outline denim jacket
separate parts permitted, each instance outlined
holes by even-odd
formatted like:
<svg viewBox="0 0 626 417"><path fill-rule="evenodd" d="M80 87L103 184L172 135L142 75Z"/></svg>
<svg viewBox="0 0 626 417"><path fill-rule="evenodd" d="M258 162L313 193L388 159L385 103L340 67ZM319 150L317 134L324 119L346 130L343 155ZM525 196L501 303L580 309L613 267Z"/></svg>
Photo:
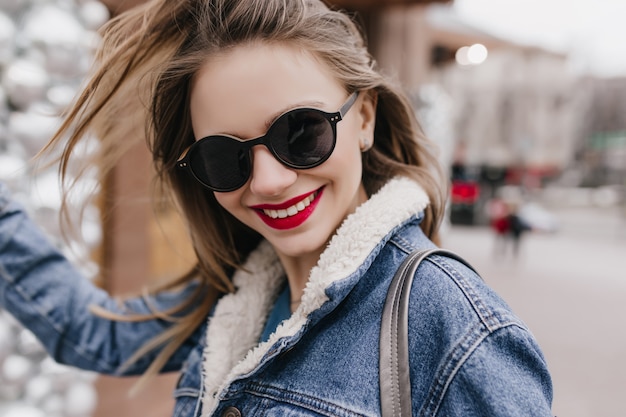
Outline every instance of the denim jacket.
<svg viewBox="0 0 626 417"><path fill-rule="evenodd" d="M393 179L344 221L312 270L299 308L264 341L259 343L266 319L284 282L284 272L271 246L265 241L250 254L244 267L232 276L237 292L220 297L210 317L169 360L164 371L181 371L175 394L174 416L380 416L380 401L378 373L380 319L387 288L399 265L413 249L434 247L418 226L428 199L419 185L407 179ZM449 258L433 255L418 267L412 289L409 316L409 362L414 416L551 416L552 385L546 362L530 330L472 270ZM138 323L113 322L93 315L87 310L92 303L116 312L148 312L146 301L137 297L120 304L82 277L34 225L0 183L0 307L6 309L38 336L51 355L59 362L102 373L121 375L120 366L143 342L166 329L171 324L157 319ZM162 293L149 302L161 307L171 306L186 296L191 287L175 293ZM148 355L123 372L130 375L143 373L154 356Z"/></svg>

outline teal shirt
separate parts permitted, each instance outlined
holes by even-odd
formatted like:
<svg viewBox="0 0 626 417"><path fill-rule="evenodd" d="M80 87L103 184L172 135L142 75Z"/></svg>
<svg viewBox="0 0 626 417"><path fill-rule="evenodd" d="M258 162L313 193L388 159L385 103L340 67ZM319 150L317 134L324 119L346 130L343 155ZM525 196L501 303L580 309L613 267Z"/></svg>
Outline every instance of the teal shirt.
<svg viewBox="0 0 626 417"><path fill-rule="evenodd" d="M289 285L286 285L279 295L269 316L262 334L260 342L268 341L269 337L276 329L281 322L287 319L291 316L290 302L291 302Z"/></svg>

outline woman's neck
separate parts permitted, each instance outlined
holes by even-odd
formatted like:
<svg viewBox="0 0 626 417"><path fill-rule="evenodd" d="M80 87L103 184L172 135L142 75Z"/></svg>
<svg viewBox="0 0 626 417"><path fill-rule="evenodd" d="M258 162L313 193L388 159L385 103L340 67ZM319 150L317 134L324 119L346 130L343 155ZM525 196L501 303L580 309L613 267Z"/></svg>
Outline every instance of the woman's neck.
<svg viewBox="0 0 626 417"><path fill-rule="evenodd" d="M285 255L279 253L278 255L287 277L290 292L291 306L292 311L295 311L299 305L305 287L308 281L311 269L317 264L320 254L316 253L313 253L295 257Z"/></svg>

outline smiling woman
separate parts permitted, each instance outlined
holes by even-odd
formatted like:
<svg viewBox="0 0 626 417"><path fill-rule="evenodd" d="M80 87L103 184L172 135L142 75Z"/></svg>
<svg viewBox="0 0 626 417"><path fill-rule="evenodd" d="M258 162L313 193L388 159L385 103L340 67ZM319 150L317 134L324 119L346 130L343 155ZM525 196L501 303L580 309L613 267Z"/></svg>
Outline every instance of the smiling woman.
<svg viewBox="0 0 626 417"><path fill-rule="evenodd" d="M96 71L49 146L65 145L60 159L62 176L86 132L100 127L103 156L117 155L129 140L112 124L110 115L129 110L147 120L147 135L158 182L171 197L183 218L196 256L196 266L173 284L120 303L80 278L79 273L42 235L4 187L0 187L0 303L32 329L58 361L106 374L152 376L157 372L182 371L175 392L175 416L252 415L343 416L380 415L388 380L378 381L380 325L386 294L395 274L412 251L435 248L447 190L430 141L423 136L405 94L380 73L354 20L316 0L154 0L111 21L105 28ZM451 258L431 255L415 272L408 307L407 350L411 398L401 415L550 416L552 385L545 361L530 331L472 269Z"/></svg>

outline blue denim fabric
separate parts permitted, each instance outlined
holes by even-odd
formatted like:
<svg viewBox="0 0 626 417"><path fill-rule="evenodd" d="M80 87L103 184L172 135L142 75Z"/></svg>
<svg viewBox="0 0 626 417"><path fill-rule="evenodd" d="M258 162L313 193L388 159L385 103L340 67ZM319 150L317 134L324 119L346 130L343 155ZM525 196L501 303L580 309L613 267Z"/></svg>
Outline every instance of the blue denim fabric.
<svg viewBox="0 0 626 417"><path fill-rule="evenodd" d="M545 360L531 333L509 308L476 274L456 261L439 256L430 256L418 269L411 293L409 320L410 366L414 416L534 416L551 416L552 385ZM329 301L309 316L307 323L296 335L279 340L252 372L237 379L224 391L218 394L221 401L213 415L220 416L232 406L244 416L379 416L378 351L380 319L387 288L398 266L413 249L434 246L419 229L419 219L415 218L391 231L356 272L328 287ZM5 190L0 183L0 304L34 332L57 361L102 373L120 374L119 367L146 339L162 331L169 324L158 320L145 323L117 323L97 318L87 311L88 304L95 303L116 311L147 311L147 304L138 298L121 306L80 276L29 220L18 205L9 201ZM176 401L174 416L201 416L203 327L167 363L167 370L183 369L175 393ZM165 294L155 300L160 306L170 305L185 296L185 292ZM149 356L128 370L128 374L142 373L150 362Z"/></svg>
<svg viewBox="0 0 626 417"><path fill-rule="evenodd" d="M97 288L80 274L30 219L19 204L10 200L6 186L0 182L0 307L7 310L37 335L53 358L59 362L105 374L120 375L135 375L143 373L157 352L141 360L121 373L120 367L138 347L171 325L168 321L159 320L137 323L114 322L97 317L89 312L89 305L99 305L110 311L118 313L150 313L147 301L139 298L122 303L112 298L104 291ZM189 354L202 340L200 328L172 358L165 370L178 370ZM176 293L164 293L152 302L161 307L174 306L192 290L191 286L184 291Z"/></svg>

